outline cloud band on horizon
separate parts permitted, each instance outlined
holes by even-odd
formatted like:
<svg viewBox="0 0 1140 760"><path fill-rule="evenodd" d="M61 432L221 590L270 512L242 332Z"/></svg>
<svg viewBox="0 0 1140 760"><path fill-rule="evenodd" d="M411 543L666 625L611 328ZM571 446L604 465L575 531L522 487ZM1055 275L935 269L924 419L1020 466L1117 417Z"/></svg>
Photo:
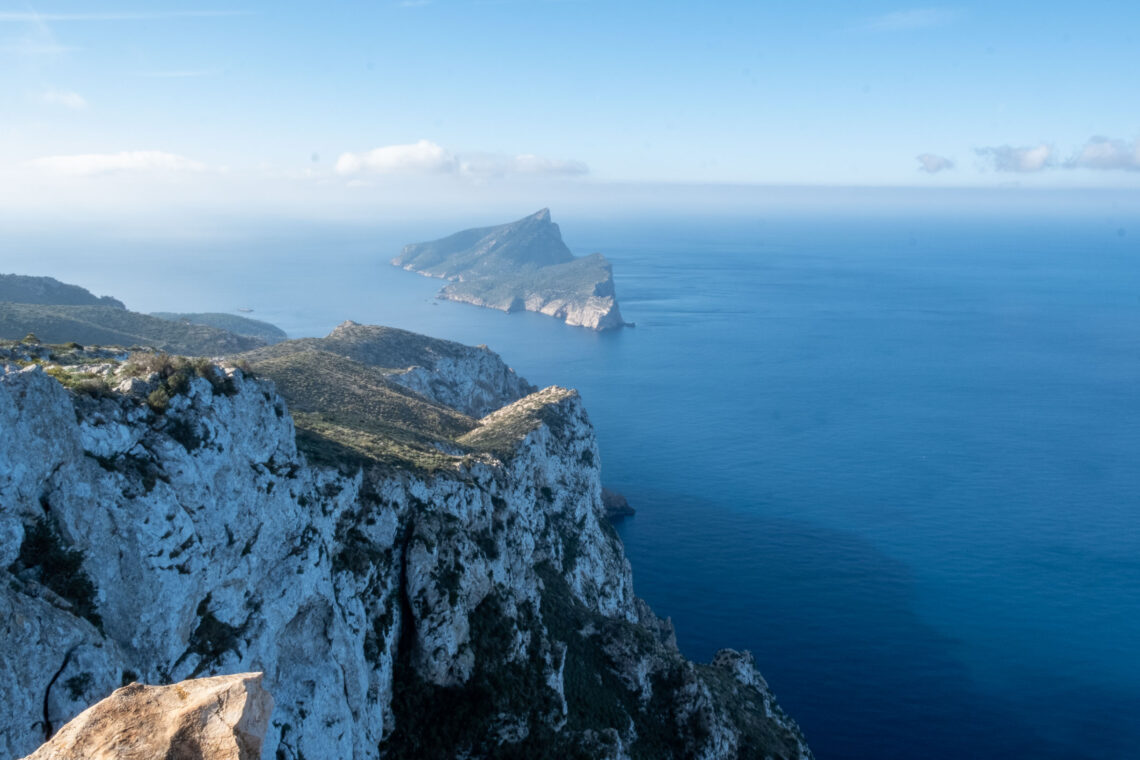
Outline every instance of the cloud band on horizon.
<svg viewBox="0 0 1140 760"><path fill-rule="evenodd" d="M514 175L547 176L580 176L588 173L588 167L581 161L552 159L530 154L507 156L483 153L457 154L429 140L422 139L414 143L389 145L362 152L345 152L338 157L333 170L342 177L362 174L385 175L453 175L480 178Z"/></svg>

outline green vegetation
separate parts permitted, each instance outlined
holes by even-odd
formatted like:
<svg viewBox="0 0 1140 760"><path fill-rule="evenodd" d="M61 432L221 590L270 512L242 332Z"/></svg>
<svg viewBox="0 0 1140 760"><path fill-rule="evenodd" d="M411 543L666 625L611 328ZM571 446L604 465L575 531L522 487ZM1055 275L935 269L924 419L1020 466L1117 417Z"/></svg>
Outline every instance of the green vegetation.
<svg viewBox="0 0 1140 760"><path fill-rule="evenodd" d="M507 225L467 230L436 241L407 245L391 263L422 274L452 280L439 294L443 298L508 311L530 310L537 311L548 304L582 306L593 296L611 299L611 313L597 323L597 330L623 325L617 310L611 264L599 253L576 259L562 241L559 228L550 219L549 210L544 209L535 214Z"/></svg>
<svg viewBox="0 0 1140 760"><path fill-rule="evenodd" d="M288 339L288 334L273 324L263 321L226 313L192 313L152 312L150 316L174 322L212 327L227 331L236 335L260 339L269 345Z"/></svg>
<svg viewBox="0 0 1140 760"><path fill-rule="evenodd" d="M33 331L43 342L60 343L75 341L88 345L145 346L174 353L196 356L209 356L246 351L264 344L261 339L241 336L213 327L173 322L107 305L53 305L0 302L0 338L19 339Z"/></svg>
<svg viewBox="0 0 1140 760"><path fill-rule="evenodd" d="M474 419L417 395L389 381L383 371L327 352L307 350L251 362L256 373L272 379L289 402L298 431L298 443L315 461L334 463L347 454L350 462L366 459L385 464L431 471L454 466L464 452L449 453L439 447L472 429L478 424Z"/></svg>
<svg viewBox="0 0 1140 760"><path fill-rule="evenodd" d="M99 398L111 396L111 390L106 380L102 375L92 372L85 372L71 371L65 367L56 365L47 367L45 372L57 380L63 386L79 394Z"/></svg>
<svg viewBox="0 0 1140 760"><path fill-rule="evenodd" d="M65 680L63 685L67 691L69 696L73 701L77 701L86 697L86 693L93 683L93 676L91 672L84 671Z"/></svg>
<svg viewBox="0 0 1140 760"><path fill-rule="evenodd" d="M522 270L532 270L572 261L574 257L562 240L558 226L551 221L548 208L506 225L466 230L435 241L408 245L391 263L425 274L438 277L472 279L480 277L497 277Z"/></svg>
<svg viewBox="0 0 1140 760"><path fill-rule="evenodd" d="M36 580L70 603L75 614L85 618L102 631L103 624L96 605L96 587L82 567L84 556L81 551L67 547L52 522L46 517L39 517L36 522L26 527L18 558L10 569L16 575L23 571L32 571Z"/></svg>
<svg viewBox="0 0 1140 760"><path fill-rule="evenodd" d="M192 653L199 655L201 659L190 677L195 677L218 663L227 652L237 651L243 627L230 625L218 619L210 609L211 595L207 595L198 605L196 612L199 618L199 623L189 640L189 648L179 661Z"/></svg>
<svg viewBox="0 0 1140 760"><path fill-rule="evenodd" d="M531 271L503 273L494 277L482 277L449 283L440 294L452 300L477 301L482 305L507 311L523 310L526 299L537 295L543 302L584 299L593 296L613 296L612 265L600 254L596 254Z"/></svg>
<svg viewBox="0 0 1140 760"><path fill-rule="evenodd" d="M402 643L414 641L410 610L403 616L404 628L397 657L393 709L396 716L395 730L380 747L388 758L438 758L467 756L548 760L559 758L590 758L589 754L572 752L545 725L545 719L559 710L557 696L546 684L537 617L521 611L518 622L509 616L497 594L490 594L470 613L470 642L475 664L471 677L463 685L443 687L423 681L411 663L411 647ZM501 713L523 716L532 730L520 743L499 745L492 729ZM514 626L534 631L526 658L522 663L506 661L506 654L514 648Z"/></svg>
<svg viewBox="0 0 1140 760"><path fill-rule="evenodd" d="M149 394L147 402L151 409L159 414L165 413L171 400L189 390L190 380L195 377L205 379L210 382L214 395L234 395L237 389L234 381L207 359L174 356L164 353L142 353L134 353L123 367L124 374L136 377L143 377L158 374L159 386Z"/></svg>
<svg viewBox="0 0 1140 760"><path fill-rule="evenodd" d="M316 463L353 467L369 462L430 472L456 467L468 456L489 453L501 458L509 456L521 438L541 424L560 425L559 415L551 405L575 393L562 389L547 389L504 408L480 421L424 398L391 381L384 370L322 350L294 350L314 344L310 340L290 342L248 354L254 371L273 380L290 405L298 432L298 445Z"/></svg>
<svg viewBox="0 0 1140 760"><path fill-rule="evenodd" d="M122 303L111 297L97 297L82 287L63 283L50 277L37 277L9 274L0 274L0 302L10 302L30 304L63 305L90 305L109 306L121 309L126 309Z"/></svg>
<svg viewBox="0 0 1140 760"><path fill-rule="evenodd" d="M790 731L777 725L766 716L763 701L749 689L743 686L726 670L708 665L695 665L696 669L709 687L715 701L724 707L732 724L740 729L742 742L740 757L770 757L782 760L790 757L789 748L794 747L797 739L803 740L802 735L795 735ZM770 706L775 714L783 716L783 710L773 701Z"/></svg>
<svg viewBox="0 0 1140 760"><path fill-rule="evenodd" d="M252 362L283 358L299 353L322 351L352 360L390 373L403 371L416 366L432 368L442 359L461 360L485 351L485 348L474 348L458 343L429 337L396 328L347 322L337 327L328 337L298 339L247 352L243 357Z"/></svg>
<svg viewBox="0 0 1140 760"><path fill-rule="evenodd" d="M577 395L576 391L552 386L529 396L487 416L481 422L480 426L459 437L457 442L472 450L488 452L500 457L509 455L520 440L544 423L556 431L562 427L563 420L556 406L559 402Z"/></svg>

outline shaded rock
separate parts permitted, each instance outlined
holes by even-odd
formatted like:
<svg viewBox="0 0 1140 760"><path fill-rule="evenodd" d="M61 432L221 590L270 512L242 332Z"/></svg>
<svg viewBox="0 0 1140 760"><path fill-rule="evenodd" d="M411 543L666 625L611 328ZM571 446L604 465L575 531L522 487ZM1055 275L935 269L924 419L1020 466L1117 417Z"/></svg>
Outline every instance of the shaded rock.
<svg viewBox="0 0 1140 760"><path fill-rule="evenodd" d="M636 512L634 508L630 506L625 496L620 493L607 488L603 487L601 493L602 503L606 513L606 517L612 520L634 515Z"/></svg>
<svg viewBox="0 0 1140 760"><path fill-rule="evenodd" d="M110 696L81 713L25 760L149 760L160 757L178 760L258 760L273 707L273 698L261 685L261 673L247 673L185 681L167 686L146 686L136 683L116 690Z"/></svg>

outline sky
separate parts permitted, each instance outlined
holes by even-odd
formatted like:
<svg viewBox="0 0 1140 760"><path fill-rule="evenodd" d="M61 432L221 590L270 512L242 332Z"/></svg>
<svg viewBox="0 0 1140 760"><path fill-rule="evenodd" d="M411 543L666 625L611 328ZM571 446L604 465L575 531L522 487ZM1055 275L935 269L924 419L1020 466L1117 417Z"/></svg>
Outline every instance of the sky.
<svg viewBox="0 0 1140 760"><path fill-rule="evenodd" d="M257 2L173 3L101 0L9 3L0 4L0 204L49 212L61 208L137 207L178 203L232 206L328 207L407 202L458 202L474 197L516 198L585 196L617 187L786 186L818 187L1140 189L1140 102L1134 86L1140 61L1140 5L1133 3L987 2L932 6L838 2L779 3L558 0L404 0L348 3Z"/></svg>

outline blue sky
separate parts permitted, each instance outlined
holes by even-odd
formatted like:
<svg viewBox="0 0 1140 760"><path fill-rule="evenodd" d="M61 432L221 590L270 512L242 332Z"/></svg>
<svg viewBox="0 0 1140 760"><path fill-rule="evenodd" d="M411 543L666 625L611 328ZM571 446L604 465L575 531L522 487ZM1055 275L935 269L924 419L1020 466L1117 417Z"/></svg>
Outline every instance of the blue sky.
<svg viewBox="0 0 1140 760"><path fill-rule="evenodd" d="M625 183L723 183L829 186L1140 188L1140 103L1133 86L1140 57L1140 6L1128 3L963 3L931 7L878 3L643 2L446 0L355 3L147 3L87 1L0 5L0 202L46 203L48 198L276 198L289 203L391 194L440 197Z"/></svg>

